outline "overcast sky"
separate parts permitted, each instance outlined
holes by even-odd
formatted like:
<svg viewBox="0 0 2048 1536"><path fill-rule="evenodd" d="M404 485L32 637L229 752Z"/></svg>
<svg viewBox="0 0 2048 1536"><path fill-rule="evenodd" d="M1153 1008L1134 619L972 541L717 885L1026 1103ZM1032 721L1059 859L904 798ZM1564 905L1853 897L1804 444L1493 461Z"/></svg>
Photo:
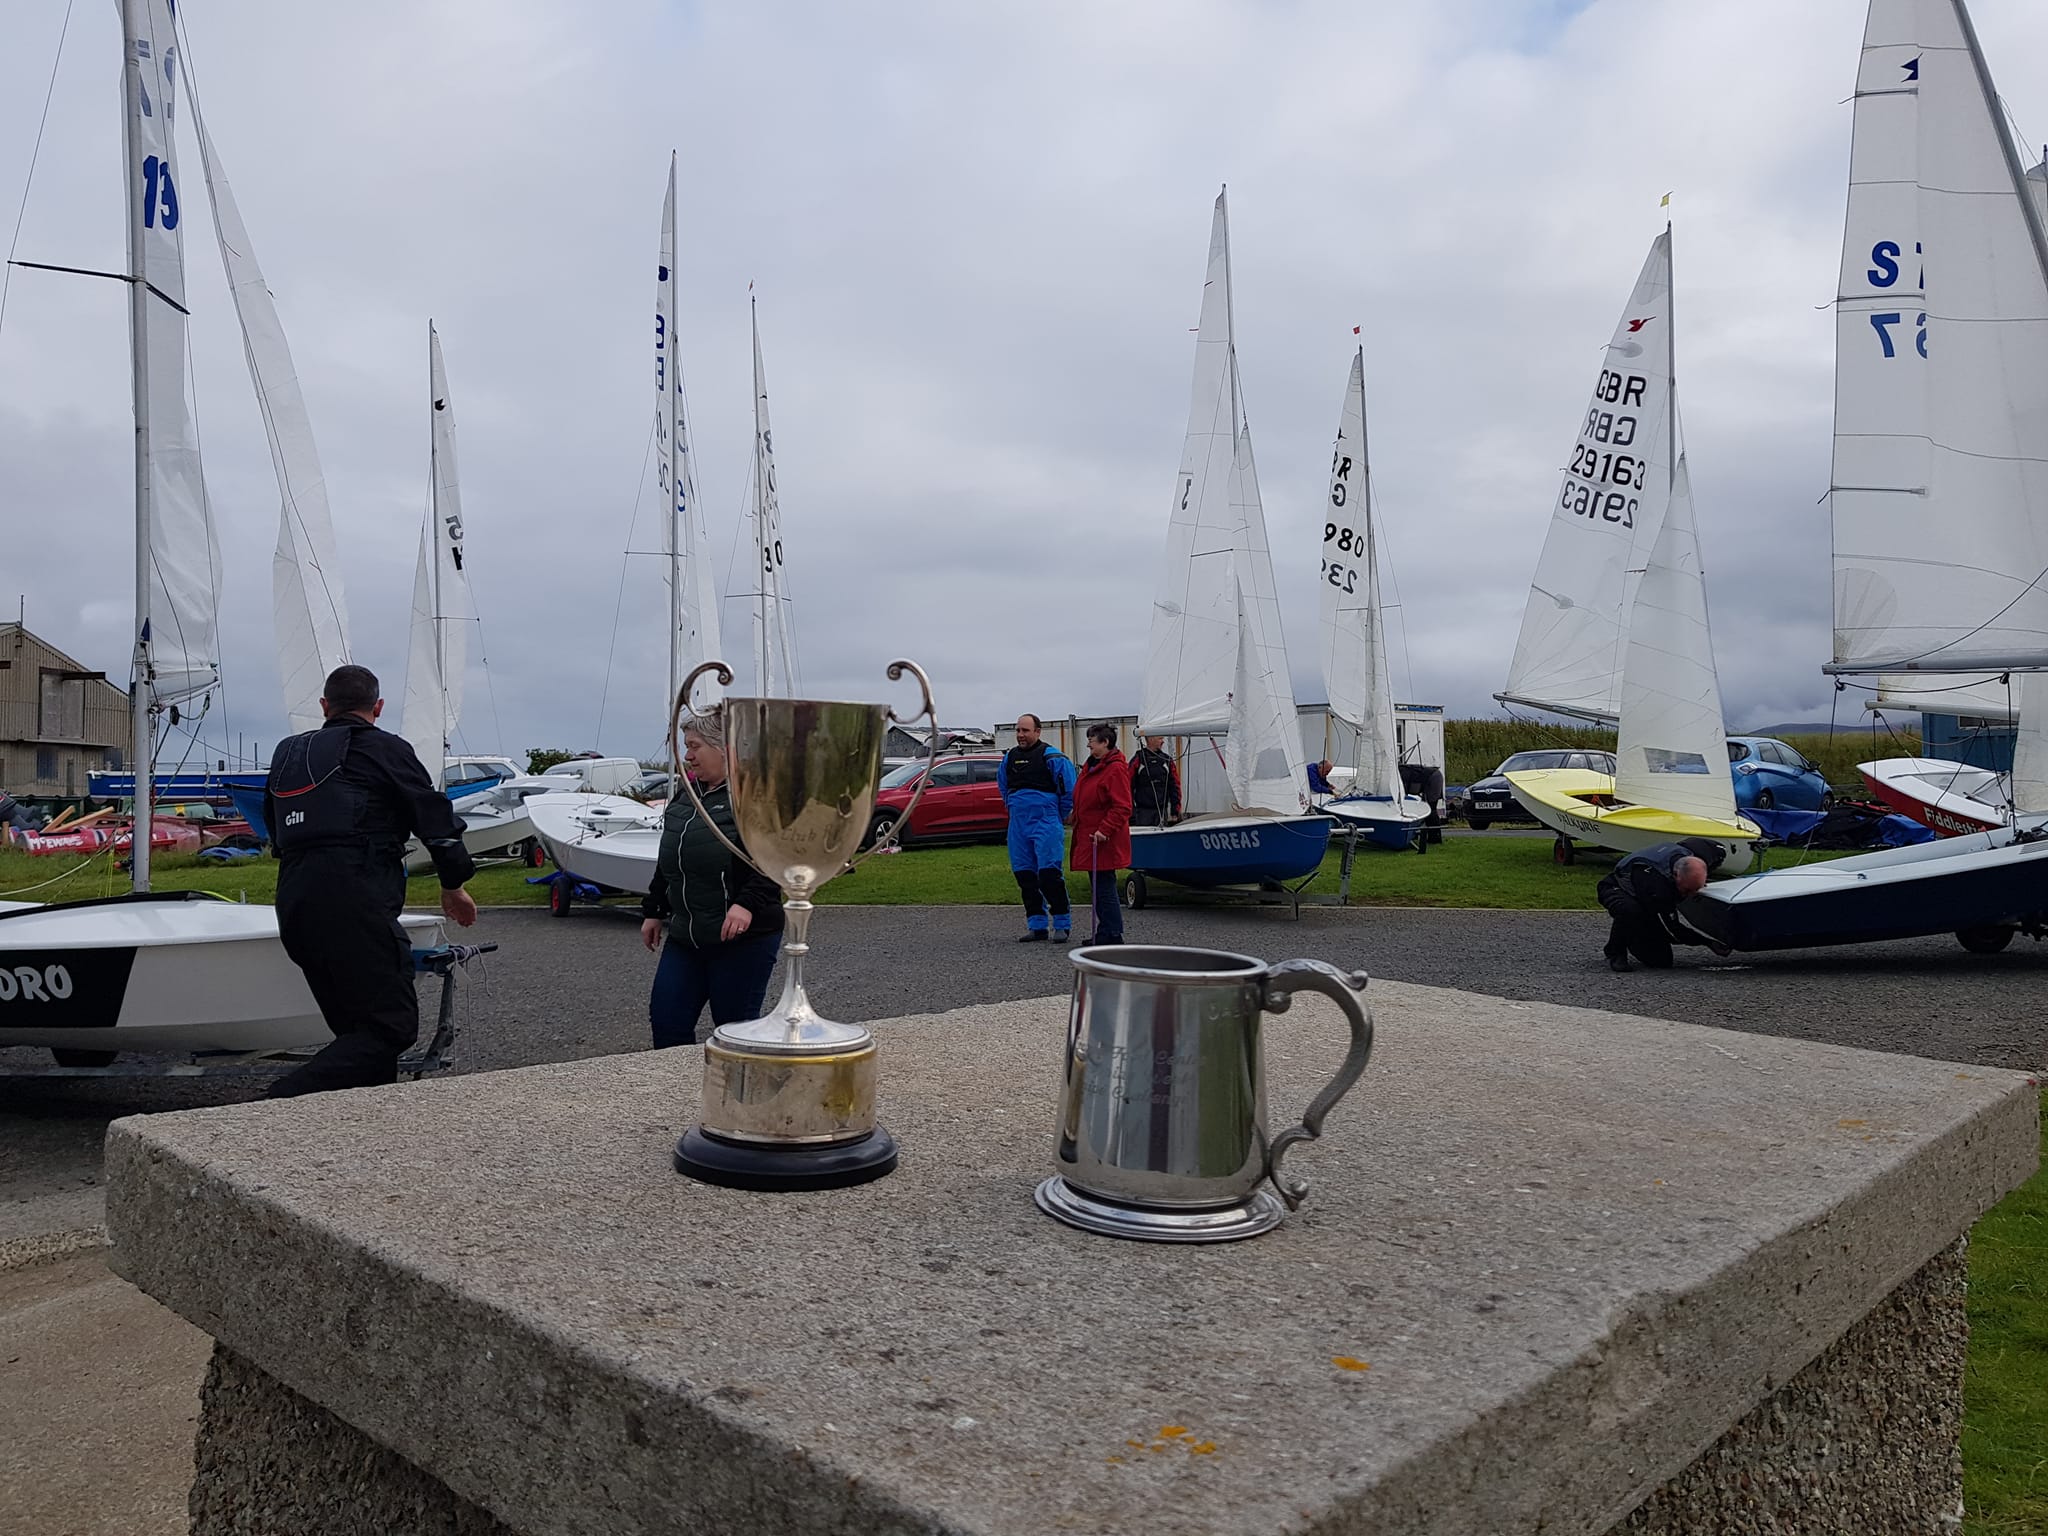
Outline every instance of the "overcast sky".
<svg viewBox="0 0 2048 1536"><path fill-rule="evenodd" d="M759 294L804 691L874 699L893 655L926 664L948 723L1133 710L1182 437L1212 198L1230 184L1238 348L1299 698L1320 699L1313 607L1324 482L1352 346L1363 328L1373 475L1407 645L1394 659L1400 697L1494 714L1554 492L1607 339L1674 190L1677 372L1730 727L1829 715L1827 523L1832 317L1862 0L1441 0L1437 3L823 4L367 0L345 7L183 0L202 106L288 331L328 474L358 658L400 699L413 566L427 493L426 320L439 325L457 417L470 565L489 673L472 672L462 746L653 752L664 718L660 572L658 504L644 467L651 415L650 314L660 205L671 147L680 152L681 350L721 591L744 587L749 559L733 562L752 465L747 284ZM125 674L131 618L132 447L124 295L114 284L17 271L0 334L0 602L89 665ZM225 560L226 705L207 735L272 742L283 727L269 609L278 499L208 219L185 224L197 415ZM16 255L86 267L121 267L119 24L109 0L76 0ZM20 206L65 0L11 0L0 55L0 230ZM2048 9L2034 0L1978 0L1972 10L2002 92L2031 142L2048 134ZM747 604L726 603L726 651L751 657ZM203 195L188 119L180 156L194 214Z"/></svg>

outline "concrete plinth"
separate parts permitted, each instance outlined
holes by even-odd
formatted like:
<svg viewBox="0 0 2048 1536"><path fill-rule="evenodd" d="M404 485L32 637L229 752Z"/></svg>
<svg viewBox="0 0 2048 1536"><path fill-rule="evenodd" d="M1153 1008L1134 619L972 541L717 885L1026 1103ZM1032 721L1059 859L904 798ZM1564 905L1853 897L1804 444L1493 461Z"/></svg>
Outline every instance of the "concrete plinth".
<svg viewBox="0 0 2048 1536"><path fill-rule="evenodd" d="M2021 1075L1376 982L1381 1049L1318 1143L1290 1154L1311 1201L1266 1238L1209 1250L1117 1243L1050 1223L1029 1198L1050 1162L1064 1001L1052 999L879 1024L884 1115L904 1148L899 1172L864 1188L781 1197L699 1186L669 1171L668 1148L695 1113L697 1061L685 1050L117 1123L109 1135L109 1222L121 1271L220 1340L202 1424L196 1531L725 1532L1493 1532L1935 1530L1954 1510L1962 1348L1959 1233L2035 1165L2037 1090ZM1275 1126L1297 1112L1342 1054L1335 1012L1302 1003L1268 1030Z"/></svg>

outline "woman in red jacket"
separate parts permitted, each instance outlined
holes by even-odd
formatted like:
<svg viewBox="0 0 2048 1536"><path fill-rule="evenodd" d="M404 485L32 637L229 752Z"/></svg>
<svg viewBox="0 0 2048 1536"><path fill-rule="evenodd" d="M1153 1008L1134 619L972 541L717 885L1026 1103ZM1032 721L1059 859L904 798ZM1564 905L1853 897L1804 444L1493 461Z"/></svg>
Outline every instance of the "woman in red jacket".
<svg viewBox="0 0 2048 1536"><path fill-rule="evenodd" d="M1087 731L1088 758L1082 763L1074 793L1070 869L1090 873L1094 926L1091 942L1117 945L1125 941L1116 874L1131 862L1130 826L1133 800L1129 765L1116 746L1116 728L1107 724L1096 724Z"/></svg>

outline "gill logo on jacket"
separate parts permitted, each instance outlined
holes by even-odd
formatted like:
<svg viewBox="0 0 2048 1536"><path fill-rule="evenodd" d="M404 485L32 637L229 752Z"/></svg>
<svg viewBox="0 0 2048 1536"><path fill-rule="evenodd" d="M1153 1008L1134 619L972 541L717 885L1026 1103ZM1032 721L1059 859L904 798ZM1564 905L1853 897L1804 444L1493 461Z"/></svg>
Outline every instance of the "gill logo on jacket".
<svg viewBox="0 0 2048 1536"><path fill-rule="evenodd" d="M21 965L10 968L0 966L0 1001L49 1002L64 1001L73 995L73 981L65 965L55 963L41 967Z"/></svg>

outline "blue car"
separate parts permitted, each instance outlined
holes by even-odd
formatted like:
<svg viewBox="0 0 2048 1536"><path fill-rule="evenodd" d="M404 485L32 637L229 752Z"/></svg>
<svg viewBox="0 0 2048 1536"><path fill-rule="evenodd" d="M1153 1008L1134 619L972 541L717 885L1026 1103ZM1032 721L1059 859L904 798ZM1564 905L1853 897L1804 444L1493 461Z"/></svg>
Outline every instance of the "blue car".
<svg viewBox="0 0 2048 1536"><path fill-rule="evenodd" d="M1795 749L1779 739L1762 737L1731 737L1726 741L1737 807L1741 810L1765 810L1780 809L1824 812L1833 808L1834 798L1822 773Z"/></svg>

